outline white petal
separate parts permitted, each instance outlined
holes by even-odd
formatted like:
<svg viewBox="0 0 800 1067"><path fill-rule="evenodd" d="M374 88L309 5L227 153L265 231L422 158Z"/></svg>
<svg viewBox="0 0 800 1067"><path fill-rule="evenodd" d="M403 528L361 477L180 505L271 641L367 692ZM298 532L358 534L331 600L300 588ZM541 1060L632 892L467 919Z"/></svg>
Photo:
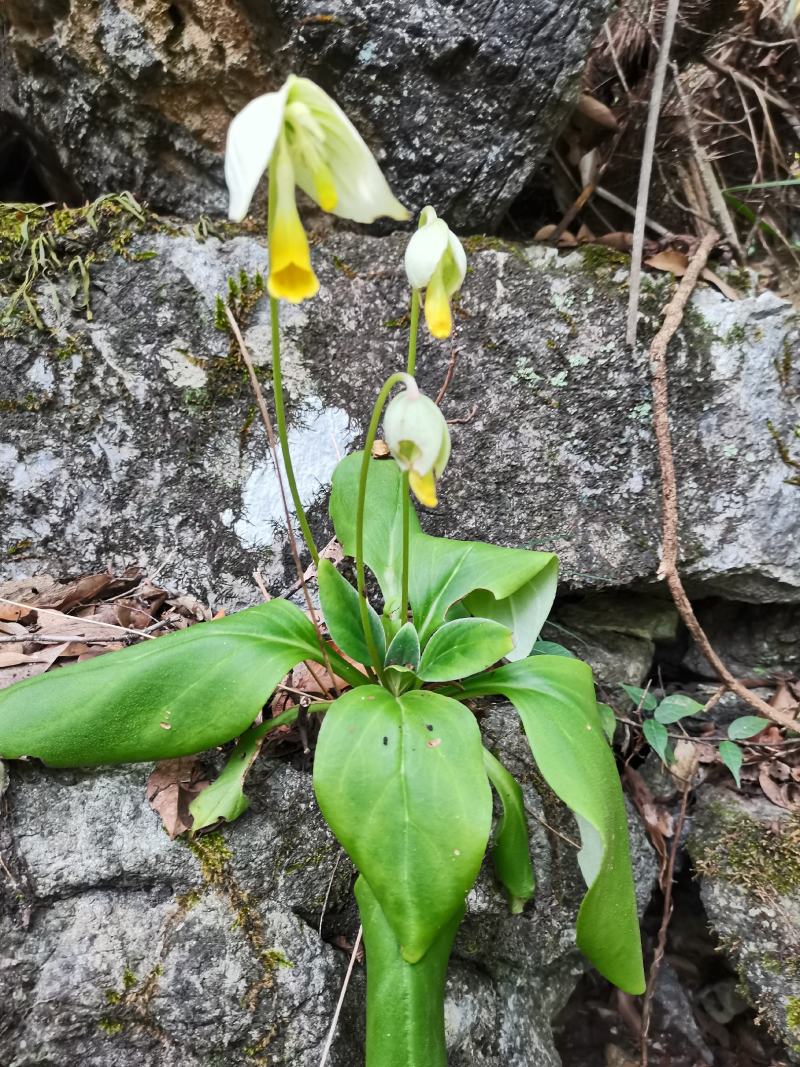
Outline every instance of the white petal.
<svg viewBox="0 0 800 1067"><path fill-rule="evenodd" d="M442 219L435 219L416 231L412 236L407 246L405 254L405 269L412 288L424 288L430 280L448 246L448 228Z"/></svg>
<svg viewBox="0 0 800 1067"><path fill-rule="evenodd" d="M225 176L230 195L229 216L233 221L239 222L244 218L261 177L267 169L276 142L282 127L285 104L290 84L288 80L280 90L259 96L246 105L232 120L228 129L225 159Z"/></svg>
<svg viewBox="0 0 800 1067"><path fill-rule="evenodd" d="M409 216L409 212L394 196L370 150L348 118L329 95L307 78L293 78L290 91L291 99L300 101L308 106L325 133L324 160L332 174L337 194L337 204L332 213L361 223L370 223L384 215L404 222ZM316 194L309 175L296 167L298 183L306 194L316 201Z"/></svg>
<svg viewBox="0 0 800 1067"><path fill-rule="evenodd" d="M458 275L458 284L450 292L451 295L460 288L466 275L467 263L466 254L462 244L453 232L448 229L448 247L453 259Z"/></svg>

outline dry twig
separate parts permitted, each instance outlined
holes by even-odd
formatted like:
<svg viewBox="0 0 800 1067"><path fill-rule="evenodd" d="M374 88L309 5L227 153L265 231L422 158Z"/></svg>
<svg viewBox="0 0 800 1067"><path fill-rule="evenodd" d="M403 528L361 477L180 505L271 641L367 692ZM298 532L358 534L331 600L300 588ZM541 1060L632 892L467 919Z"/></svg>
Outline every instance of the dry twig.
<svg viewBox="0 0 800 1067"><path fill-rule="evenodd" d="M309 617L314 626L318 642L331 683L330 687L324 685L307 660L306 665L321 694L331 689L338 698L340 694L331 666L314 607L304 577L304 573L291 520L291 516L278 457L277 442L272 423L261 388L250 356L237 322L230 309L226 304L225 312L247 370L252 390L256 400L265 430L271 455L275 469L284 512L286 520L290 548L300 584L303 591Z"/></svg>
<svg viewBox="0 0 800 1067"><path fill-rule="evenodd" d="M657 129L672 38L677 17L680 0L668 0L658 57L656 64L648 111L637 197L631 256L630 288L626 330L626 342L635 347L637 326L643 250L645 234L645 224Z"/></svg>
<svg viewBox="0 0 800 1067"><path fill-rule="evenodd" d="M663 322L650 347L650 367L653 404L653 425L657 442L661 481L663 514L662 519L663 544L658 576L666 581L678 611L699 649L726 687L764 716L785 727L797 730L800 725L793 716L766 703L734 677L714 650L696 618L677 569L678 547L678 523L677 488L669 420L667 367L666 356L668 344L681 324L687 302L706 265L709 253L720 237L713 230L703 238L688 265L686 272L666 309Z"/></svg>
<svg viewBox="0 0 800 1067"><path fill-rule="evenodd" d="M327 1060L330 1049L337 1026L339 1017L346 992L357 956L363 932L363 928L360 924L356 939L352 951L348 967L337 1004L326 1041L322 1054L319 1067L324 1067Z"/></svg>
<svg viewBox="0 0 800 1067"><path fill-rule="evenodd" d="M652 1004L656 981L665 952L667 933L673 910L672 897L674 869L687 809L688 798L691 790L689 782L685 782L683 787L679 814L669 852L660 880L664 899L661 924L659 929L654 957L650 969L642 1006L641 1045L641 1067L648 1067L648 1035L652 1009Z"/></svg>

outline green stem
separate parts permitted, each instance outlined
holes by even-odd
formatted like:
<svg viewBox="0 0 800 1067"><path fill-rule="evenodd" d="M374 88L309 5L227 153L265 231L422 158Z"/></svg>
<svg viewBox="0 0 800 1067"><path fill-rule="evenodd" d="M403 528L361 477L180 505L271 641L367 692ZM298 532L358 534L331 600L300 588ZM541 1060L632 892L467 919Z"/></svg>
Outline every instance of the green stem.
<svg viewBox="0 0 800 1067"><path fill-rule="evenodd" d="M390 376L384 384L375 402L364 445L360 475L356 519L356 552L357 586L362 627L374 670L381 682L383 682L382 666L371 630L365 592L365 575L363 546L364 534L364 516L369 463L382 412L390 391L396 384L407 381L407 375L399 372Z"/></svg>
<svg viewBox="0 0 800 1067"><path fill-rule="evenodd" d="M401 598L400 615L400 626L404 625L408 619L409 587L409 557L410 535L410 505L409 472L404 470L402 478L402 527L403 531L402 554Z"/></svg>
<svg viewBox="0 0 800 1067"><path fill-rule="evenodd" d="M318 565L319 556L300 497L293 468L289 447L284 405L280 356L279 306L277 299L270 298L273 390L277 428L285 471L296 514L304 539L315 565ZM276 196L275 191L276 185L274 165L271 161L269 169L267 231L268 242L274 219Z"/></svg>
<svg viewBox="0 0 800 1067"><path fill-rule="evenodd" d="M287 480L297 516L305 542L315 565L319 563L319 556L300 497L293 468L289 447L284 405L280 356L280 338L278 301L270 296L270 307L272 338L272 365L274 400L278 436Z"/></svg>
<svg viewBox="0 0 800 1067"><path fill-rule="evenodd" d="M407 373L413 377L415 372L417 341L420 306L420 290L416 288L412 288L412 293L410 315L410 322L409 345L407 363Z"/></svg>
<svg viewBox="0 0 800 1067"><path fill-rule="evenodd" d="M444 992L448 959L464 909L443 929L421 960L412 965L402 958L399 944L380 906L362 875L356 882L355 893L362 922L367 962L367 1020L366 1067L446 1067L447 1062L444 1027Z"/></svg>

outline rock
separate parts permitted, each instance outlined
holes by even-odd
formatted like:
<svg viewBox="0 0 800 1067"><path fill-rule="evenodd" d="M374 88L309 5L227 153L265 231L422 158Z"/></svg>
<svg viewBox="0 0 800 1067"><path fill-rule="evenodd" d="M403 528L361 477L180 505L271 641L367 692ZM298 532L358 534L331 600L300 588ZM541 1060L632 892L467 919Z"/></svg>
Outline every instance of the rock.
<svg viewBox="0 0 800 1067"><path fill-rule="evenodd" d="M114 251L107 245L92 249L90 322L66 279L55 278L58 308L46 286L37 291L45 331L30 330L19 318L0 352L3 422L0 438L0 476L9 488L0 508L4 552L0 575L9 578L139 563L215 607L239 607L260 599L251 574L258 567L274 593L288 585L280 504L261 428L232 339L214 325L215 301L243 271L251 288L235 300L254 357L269 390L269 313L257 285L267 263L262 242L251 237L197 239L164 224ZM452 423L453 450L437 511L422 517L430 532L554 550L560 555L564 590L649 589L657 579L660 509L645 354L630 356L622 341L625 287L596 249L559 259L554 250L491 242L467 241L471 270L457 308L457 369L442 408ZM800 601L800 508L769 427L786 436L798 420L797 369L775 369L786 346L797 346L797 318L790 306L769 292L730 303L714 290L699 290L670 356L670 388L681 518L681 568L692 589L759 603ZM380 383L405 362L408 292L401 264L404 239L337 234L319 244L314 254L322 285L318 299L283 309L283 350L293 446L301 492L320 540L329 536L324 490L339 455L356 446ZM453 349L421 334L418 368L422 388L436 395ZM663 306L666 283L646 281L642 306L649 315ZM67 238L71 254L80 249L85 229Z"/></svg>
<svg viewBox="0 0 800 1067"><path fill-rule="evenodd" d="M767 606L736 604L714 598L700 603L695 607L698 618L712 645L736 677L757 677L773 672L797 673L800 668L800 606L775 604ZM716 678L715 673L699 650L692 644L684 659L684 665L693 672L704 678Z"/></svg>
<svg viewBox="0 0 800 1067"><path fill-rule="evenodd" d="M678 627L677 611L671 601L656 597L619 592L607 592L562 600L557 606L543 633L544 638L556 640L592 666L597 682L610 687L618 687L620 683L640 684L645 680L652 666L657 644L671 644L676 640Z"/></svg>
<svg viewBox="0 0 800 1067"><path fill-rule="evenodd" d="M0 829L4 868L0 901L0 990L6 1013L0 1032L0 1062L15 1067L80 1060L91 1067L204 1067L260 1063L317 1067L349 956L328 943L339 936L353 941L358 923L351 892L353 869L322 821L313 798L310 774L267 756L257 763L247 785L253 808L237 822L192 844L169 840L144 798L149 766L58 772L23 763L12 765L8 805ZM559 1067L549 1021L567 1000L583 967L574 944L574 920L582 889L573 848L545 830L540 819L574 836L574 820L539 782L513 711L500 705L483 719L484 738L523 783L538 885L535 899L522 916L511 916L487 861L470 899L449 972L446 1016L450 1067ZM329 1061L335 1067L351 1067L362 1060L364 971L356 968ZM639 904L644 908L657 875L653 853L637 820L630 820ZM29 925L20 920L22 900Z"/></svg>
<svg viewBox="0 0 800 1067"><path fill-rule="evenodd" d="M430 201L457 226L474 230L496 226L542 161L572 108L590 42L611 6L608 0L543 0L535 6L514 0L499 5L477 0L456 7L434 0L419 5L366 0L356 5L339 0L321 6L312 0L281 0L267 7L248 0L184 0L168 5L150 0L94 0L74 6L63 0L12 0L4 6L5 31L0 40L5 78L0 97L0 127L36 172L45 199L92 197L126 187L158 208L189 217L226 209L221 156L228 120L255 95L277 87L290 71L312 77L339 101L382 159L397 195L416 211ZM34 199L23 187L7 198Z"/></svg>
<svg viewBox="0 0 800 1067"><path fill-rule="evenodd" d="M792 1062L800 1062L800 891L800 871L797 817L763 799L736 795L725 789L704 787L698 797L689 849L701 886L701 896L713 929L728 959L734 964L742 980L742 986L760 1018L778 1039L785 1042Z"/></svg>

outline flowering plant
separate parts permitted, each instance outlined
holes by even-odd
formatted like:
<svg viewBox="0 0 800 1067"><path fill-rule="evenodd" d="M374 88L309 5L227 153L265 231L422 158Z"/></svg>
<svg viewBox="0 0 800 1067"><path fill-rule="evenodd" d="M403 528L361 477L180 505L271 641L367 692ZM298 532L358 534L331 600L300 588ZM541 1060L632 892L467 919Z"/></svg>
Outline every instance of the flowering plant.
<svg viewBox="0 0 800 1067"><path fill-rule="evenodd" d="M356 589L317 551L298 495L288 447L281 384L279 301L311 298L319 289L294 197L296 183L324 209L358 221L406 217L361 138L330 98L308 80L291 77L280 90L252 101L231 124L226 165L233 218L244 216L262 173L269 174L268 232L275 406L284 462L295 509L316 573L324 630L293 604L281 599L22 682L0 693L0 757L34 756L55 767L175 758L238 740L220 777L192 802L193 832L239 816L247 807L243 780L267 732L297 716L297 708L259 719L279 681L300 662L324 665L332 696L306 709L323 716L314 762L314 788L321 812L359 870L356 892L367 947L367 1067L442 1067L446 1062L443 1014L444 983L450 948L490 840L494 790L503 809L491 846L495 870L515 913L532 898L535 884L520 786L483 743L470 699L502 694L517 710L542 777L575 815L582 840L579 863L588 888L577 918L577 943L602 974L632 994L644 986L623 799L612 752L597 708L590 668L574 658L530 654L555 597L558 560L551 554L429 536L420 525L409 495L432 508L450 453L449 429L437 405L420 392L414 377L420 304L433 337L447 337L452 329L451 300L465 279L466 258L459 240L428 206L405 254L412 294L407 368L388 377L376 399L362 451L343 458L333 476L329 511L343 552L356 561ZM370 458L381 421L392 460ZM366 568L375 576L381 599L374 606L366 595Z"/></svg>

